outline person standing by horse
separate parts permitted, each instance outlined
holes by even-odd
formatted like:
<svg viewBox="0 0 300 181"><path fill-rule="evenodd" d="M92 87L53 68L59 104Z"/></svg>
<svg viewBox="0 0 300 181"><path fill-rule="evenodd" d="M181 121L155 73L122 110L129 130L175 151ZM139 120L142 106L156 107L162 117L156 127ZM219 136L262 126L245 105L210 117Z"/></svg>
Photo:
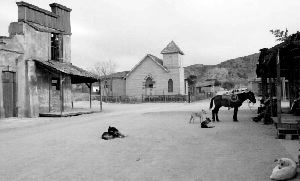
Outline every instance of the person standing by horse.
<svg viewBox="0 0 300 181"><path fill-rule="evenodd" d="M234 100L233 97L228 97L228 95L217 95L212 98L210 102L210 109L212 109L212 120L215 121L220 121L218 117L218 114L220 107L224 106L225 107L230 107L234 108L234 109L233 121L238 121L237 116L238 108L242 105L245 100L249 99L252 103L256 103L256 101L254 93L250 91L246 92L244 92L236 94L234 94ZM213 110L212 108L214 103L215 106Z"/></svg>

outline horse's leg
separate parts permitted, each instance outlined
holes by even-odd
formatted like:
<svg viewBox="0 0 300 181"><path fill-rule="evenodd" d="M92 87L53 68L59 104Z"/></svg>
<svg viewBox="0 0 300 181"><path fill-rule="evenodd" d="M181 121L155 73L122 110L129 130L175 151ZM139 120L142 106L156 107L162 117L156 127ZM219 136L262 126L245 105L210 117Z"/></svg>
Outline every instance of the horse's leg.
<svg viewBox="0 0 300 181"><path fill-rule="evenodd" d="M234 110L233 121L239 121L237 119L238 107L234 107Z"/></svg>
<svg viewBox="0 0 300 181"><path fill-rule="evenodd" d="M217 108L216 108L215 112L216 110L215 114L216 112L216 121L219 122L220 121L218 117L218 112L220 107L219 107Z"/></svg>
<svg viewBox="0 0 300 181"><path fill-rule="evenodd" d="M212 112L212 120L214 123L215 119L215 109L213 109Z"/></svg>

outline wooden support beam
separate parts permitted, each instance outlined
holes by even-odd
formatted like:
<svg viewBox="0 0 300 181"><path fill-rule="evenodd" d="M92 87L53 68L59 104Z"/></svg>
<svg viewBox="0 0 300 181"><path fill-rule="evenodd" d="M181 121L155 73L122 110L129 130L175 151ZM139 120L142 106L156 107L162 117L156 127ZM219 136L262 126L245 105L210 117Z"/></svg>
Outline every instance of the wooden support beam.
<svg viewBox="0 0 300 181"><path fill-rule="evenodd" d="M92 107L92 94L91 96L92 92L92 83L90 83L88 87L89 87L89 98L90 106L90 110Z"/></svg>
<svg viewBox="0 0 300 181"><path fill-rule="evenodd" d="M63 107L63 77L61 72L60 75L60 111L62 116L63 109L64 105Z"/></svg>
<svg viewBox="0 0 300 181"><path fill-rule="evenodd" d="M268 87L267 80L267 79L265 75L264 74L261 78L261 83L262 95L262 99L265 100L266 100L267 90L267 85Z"/></svg>
<svg viewBox="0 0 300 181"><path fill-rule="evenodd" d="M99 88L100 102L100 111L102 111L102 99L101 86L101 81L99 78Z"/></svg>
<svg viewBox="0 0 300 181"><path fill-rule="evenodd" d="M49 84L49 88L48 92L49 90L49 96L48 94L49 98L49 112L51 112L51 99L52 85L52 77L50 73L48 71L48 80Z"/></svg>
<svg viewBox="0 0 300 181"><path fill-rule="evenodd" d="M85 83L89 89L91 87L91 83Z"/></svg>
<svg viewBox="0 0 300 181"><path fill-rule="evenodd" d="M277 79L277 86L276 91L277 89L276 93L277 101L277 113L278 123L281 123L281 97L282 87L280 71L280 51L278 48L277 59L276 63Z"/></svg>

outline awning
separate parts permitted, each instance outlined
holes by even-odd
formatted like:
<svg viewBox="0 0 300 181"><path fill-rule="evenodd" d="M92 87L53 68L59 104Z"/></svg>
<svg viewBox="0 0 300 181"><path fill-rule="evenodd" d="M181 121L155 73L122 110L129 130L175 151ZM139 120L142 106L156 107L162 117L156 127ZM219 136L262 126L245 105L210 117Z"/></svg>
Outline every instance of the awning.
<svg viewBox="0 0 300 181"><path fill-rule="evenodd" d="M46 61L38 60L34 59L33 62L34 60L37 64L53 71L60 72L67 75L71 76L71 81L73 84L80 83L90 83L97 82L98 80L97 76L94 74L78 67L73 65L70 63L66 63L50 60Z"/></svg>

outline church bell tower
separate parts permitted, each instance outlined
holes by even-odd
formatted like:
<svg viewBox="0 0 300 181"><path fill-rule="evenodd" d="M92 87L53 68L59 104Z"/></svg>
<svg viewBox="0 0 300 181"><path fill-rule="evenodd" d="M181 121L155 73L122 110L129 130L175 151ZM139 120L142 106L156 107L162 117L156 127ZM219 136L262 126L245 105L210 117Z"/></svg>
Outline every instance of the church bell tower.
<svg viewBox="0 0 300 181"><path fill-rule="evenodd" d="M185 94L184 77L184 71L182 62L184 53L180 49L175 43L176 42L172 41L161 51L161 54L163 54L163 66L167 68L169 71L169 79L173 79L172 80L174 83L173 88L174 86L174 94L181 94L181 95Z"/></svg>

